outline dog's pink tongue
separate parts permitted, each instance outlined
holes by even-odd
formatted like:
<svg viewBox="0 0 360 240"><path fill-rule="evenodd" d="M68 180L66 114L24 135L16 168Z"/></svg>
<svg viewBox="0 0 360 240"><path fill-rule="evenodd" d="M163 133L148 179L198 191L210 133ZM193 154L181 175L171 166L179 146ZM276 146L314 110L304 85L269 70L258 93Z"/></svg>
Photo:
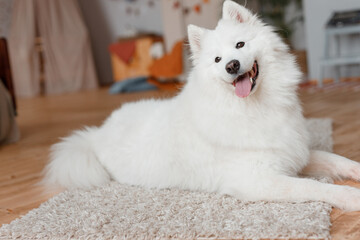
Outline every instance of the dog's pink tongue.
<svg viewBox="0 0 360 240"><path fill-rule="evenodd" d="M242 98L246 97L250 94L251 88L252 85L250 80L249 73L246 73L244 77L238 81L236 82L235 87L235 92L238 97Z"/></svg>

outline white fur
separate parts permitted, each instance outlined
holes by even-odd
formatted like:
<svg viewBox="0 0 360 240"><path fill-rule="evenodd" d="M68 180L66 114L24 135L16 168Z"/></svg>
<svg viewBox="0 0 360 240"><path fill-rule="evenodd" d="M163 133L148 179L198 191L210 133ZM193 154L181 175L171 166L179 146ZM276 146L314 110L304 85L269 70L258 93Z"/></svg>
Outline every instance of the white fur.
<svg viewBox="0 0 360 240"><path fill-rule="evenodd" d="M114 111L101 127L78 131L53 147L51 160L48 166L45 181L68 188L98 186L112 179L124 183L160 188L173 187L224 193L246 200L273 200L298 201L317 200L329 202L335 206L348 210L360 210L360 191L354 188L321 183L310 179L297 178L297 174L304 169L303 173L311 175L340 176L360 180L360 168L359 164L333 154L309 151L308 133L305 128L301 107L296 94L296 87L302 77L293 56L288 53L288 48L274 32L246 9L230 1L224 1L223 16L215 30L208 30L193 26L189 26L189 39L193 55L194 66L189 75L188 82L179 95L169 100L147 100L126 104L120 109ZM247 73L257 59L260 73L255 88L247 98L238 98L234 92L233 77L225 71L225 64L233 59L237 59L241 63L240 71ZM238 49L234 48L238 41L245 41L245 47ZM218 64L213 60L218 56L222 58ZM322 167L330 163L332 167Z"/></svg>

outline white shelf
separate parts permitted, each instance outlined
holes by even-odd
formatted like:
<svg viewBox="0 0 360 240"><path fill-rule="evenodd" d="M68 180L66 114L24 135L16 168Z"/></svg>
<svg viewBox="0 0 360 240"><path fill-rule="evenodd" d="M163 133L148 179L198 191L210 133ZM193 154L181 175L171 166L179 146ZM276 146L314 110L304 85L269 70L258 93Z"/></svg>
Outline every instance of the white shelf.
<svg viewBox="0 0 360 240"><path fill-rule="evenodd" d="M344 57L334 58L322 59L321 64L323 66L333 66L340 65L355 64L360 63L360 56L356 56L354 57Z"/></svg>
<svg viewBox="0 0 360 240"><path fill-rule="evenodd" d="M340 56L340 48L339 37L340 35L359 34L360 32L360 25L354 25L350 26L346 26L326 28L325 31L324 54L324 57L321 59L320 64L319 80L318 83L321 88L323 84L323 77L326 67L335 67L335 73L334 77L336 82L340 82L340 72L338 66L345 65L356 64L360 64L360 56ZM330 40L335 40L336 55L338 56L332 57L329 56L329 51Z"/></svg>

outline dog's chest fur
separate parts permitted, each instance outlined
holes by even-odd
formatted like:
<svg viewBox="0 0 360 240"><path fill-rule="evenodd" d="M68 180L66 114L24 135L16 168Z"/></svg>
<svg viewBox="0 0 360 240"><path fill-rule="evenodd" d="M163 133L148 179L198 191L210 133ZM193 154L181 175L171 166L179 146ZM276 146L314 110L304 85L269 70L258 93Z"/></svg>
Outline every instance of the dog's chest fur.
<svg viewBox="0 0 360 240"><path fill-rule="evenodd" d="M178 146L184 145L183 156L187 155L186 151L188 151L189 157L198 154L200 159L201 158L217 162L236 161L243 162L252 166L251 159L256 157L258 168L262 165L265 170L271 168L291 174L296 174L307 162L308 141L307 136L307 132L301 132L305 127L300 107L296 104L293 108L284 107L274 108L270 109L256 104L249 106L239 104L237 110L231 107L221 106L216 106L216 100L212 99L204 99L204 96L197 97L192 93L187 93L185 88L183 95L178 100L180 105L185 106L181 111L180 115L186 115L182 119L183 122L181 132L176 136L184 135ZM258 155L266 155L270 158L259 158ZM183 141L187 138L187 143ZM186 94L192 95L191 97Z"/></svg>

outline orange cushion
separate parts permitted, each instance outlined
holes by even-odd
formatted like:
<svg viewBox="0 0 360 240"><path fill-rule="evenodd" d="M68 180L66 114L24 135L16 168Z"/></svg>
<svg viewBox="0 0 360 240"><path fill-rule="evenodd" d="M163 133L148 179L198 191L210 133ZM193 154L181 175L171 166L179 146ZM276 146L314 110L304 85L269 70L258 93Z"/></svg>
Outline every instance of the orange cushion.
<svg viewBox="0 0 360 240"><path fill-rule="evenodd" d="M172 78L177 76L181 74L183 70L183 66L182 51L183 41L178 41L174 46L172 50L169 54L164 55L162 58L154 60L154 62L150 65L149 69L150 75L153 77L164 78Z"/></svg>

